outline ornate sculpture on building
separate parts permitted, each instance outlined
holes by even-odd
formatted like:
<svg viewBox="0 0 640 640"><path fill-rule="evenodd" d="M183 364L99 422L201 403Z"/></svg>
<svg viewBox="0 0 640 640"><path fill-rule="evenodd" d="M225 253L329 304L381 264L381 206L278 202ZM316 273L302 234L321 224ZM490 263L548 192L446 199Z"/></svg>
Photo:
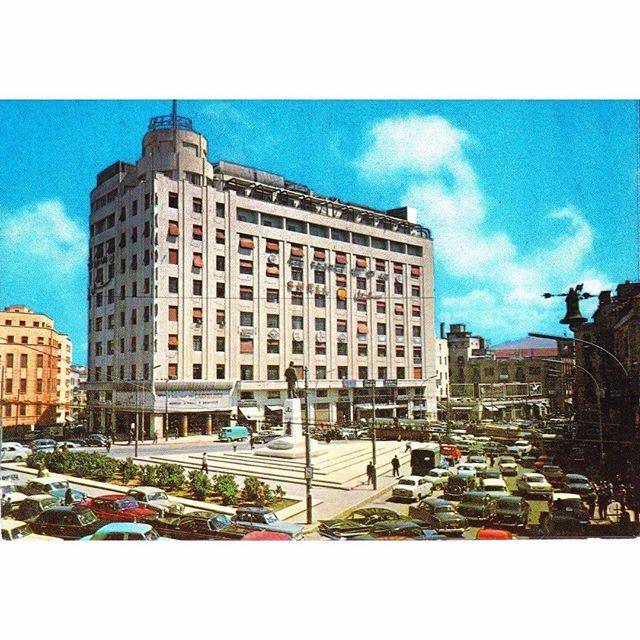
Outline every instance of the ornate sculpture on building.
<svg viewBox="0 0 640 640"><path fill-rule="evenodd" d="M560 323L569 325L572 331L577 327L586 322L588 320L581 313L579 305L580 300L592 298L593 295L583 291L583 285L582 283L570 288L568 292L559 294L555 294L547 293L543 294L543 298L558 297L564 297L566 304L566 311L565 315L560 321Z"/></svg>

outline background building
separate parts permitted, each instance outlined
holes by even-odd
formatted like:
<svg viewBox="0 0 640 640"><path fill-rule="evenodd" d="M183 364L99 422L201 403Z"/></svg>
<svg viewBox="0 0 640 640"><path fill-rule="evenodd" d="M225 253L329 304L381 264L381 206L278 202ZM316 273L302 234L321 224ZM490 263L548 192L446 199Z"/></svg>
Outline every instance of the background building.
<svg viewBox="0 0 640 640"><path fill-rule="evenodd" d="M79 365L71 365L72 409L72 413L75 421L82 421L86 420L86 402L87 398L86 389L86 384L88 376L88 372L87 367Z"/></svg>
<svg viewBox="0 0 640 640"><path fill-rule="evenodd" d="M70 420L72 396L71 387L71 369L72 347L69 337L55 330L53 320L45 315L34 312L26 306L14 305L0 311L0 363L4 380L2 409L5 429L15 428L19 431L44 426L63 425ZM4 438L11 438L8 432Z"/></svg>
<svg viewBox="0 0 640 640"><path fill-rule="evenodd" d="M237 420L257 424L280 420L285 391L284 370L293 360L302 387L305 366L309 372L310 418L318 422L359 419L371 412L372 390L363 380L376 380L377 415L436 417L433 316L433 258L430 231L416 223L416 212L408 207L381 211L317 194L308 188L274 174L226 162L209 163L207 140L192 129L191 121L175 114L153 118L143 141L141 159L135 164L117 162L98 174L96 188L92 191L89 275L89 366L88 399L90 427L123 430L144 410L145 431L162 428L165 412L173 430L211 432L215 426Z"/></svg>

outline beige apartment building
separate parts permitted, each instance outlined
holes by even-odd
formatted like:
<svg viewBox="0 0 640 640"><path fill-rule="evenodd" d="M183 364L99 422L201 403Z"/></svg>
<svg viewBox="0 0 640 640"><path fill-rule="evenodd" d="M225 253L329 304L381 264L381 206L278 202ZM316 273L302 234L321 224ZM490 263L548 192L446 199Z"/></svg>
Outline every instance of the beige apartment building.
<svg viewBox="0 0 640 640"><path fill-rule="evenodd" d="M286 391L284 371L292 360L303 388L306 367L310 420L317 422L355 420L371 414L372 393L376 394L377 416L436 417L432 239L429 230L416 223L416 211L409 208L380 211L316 193L281 176L228 162L209 162L207 140L176 114L153 118L142 144L142 156L134 165L118 161L100 173L91 196L89 284L89 380L87 386L90 427L126 431L138 413L147 433L162 432L167 420L171 431L209 433L220 425L241 422L257 428L280 419Z"/></svg>
<svg viewBox="0 0 640 640"><path fill-rule="evenodd" d="M0 378L3 382L2 395L3 426L6 440L11 439L11 429L61 425L70 420L72 400L71 375L72 346L69 337L55 330L53 320L46 315L34 312L26 306L14 305L0 311Z"/></svg>

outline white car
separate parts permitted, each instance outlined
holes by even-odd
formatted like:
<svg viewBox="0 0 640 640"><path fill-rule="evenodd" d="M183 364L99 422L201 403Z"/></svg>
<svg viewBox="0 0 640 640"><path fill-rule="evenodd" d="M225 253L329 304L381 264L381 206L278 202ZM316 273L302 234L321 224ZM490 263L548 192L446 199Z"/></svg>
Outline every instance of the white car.
<svg viewBox="0 0 640 640"><path fill-rule="evenodd" d="M481 479L480 490L484 491L494 498L506 497L510 495L508 488L504 480L492 478Z"/></svg>
<svg viewBox="0 0 640 640"><path fill-rule="evenodd" d="M28 456L32 454L32 450L18 443L9 442L2 444L0 459L5 462L20 462L26 460Z"/></svg>
<svg viewBox="0 0 640 640"><path fill-rule="evenodd" d="M479 436L476 438L476 442L481 443L487 443L491 441L491 438L488 436Z"/></svg>
<svg viewBox="0 0 640 640"><path fill-rule="evenodd" d="M474 477L474 479L477 475L477 471L474 466L467 463L460 463L455 468L456 474L461 476Z"/></svg>
<svg viewBox="0 0 640 640"><path fill-rule="evenodd" d="M407 476L399 479L398 484L392 489L392 497L399 499L409 499L413 501L422 499L430 495L433 489L433 485L428 481L426 477L418 476Z"/></svg>
<svg viewBox="0 0 640 640"><path fill-rule="evenodd" d="M28 523L17 520L4 519L0 524L1 538L3 541L26 540L62 540L59 538L43 535L35 534Z"/></svg>
<svg viewBox="0 0 640 640"><path fill-rule="evenodd" d="M511 475L517 475L517 469L518 465L514 457L510 456L500 456L497 461L498 467L500 471L504 476Z"/></svg>
<svg viewBox="0 0 640 640"><path fill-rule="evenodd" d="M465 464L474 467L476 471L487 470L487 462L483 455L472 455L467 457Z"/></svg>
<svg viewBox="0 0 640 640"><path fill-rule="evenodd" d="M518 448L520 450L521 454L526 454L530 453L533 447L532 447L531 443L527 440L519 440L515 442L513 446Z"/></svg>
<svg viewBox="0 0 640 640"><path fill-rule="evenodd" d="M57 442L56 450L60 450L65 449L70 452L92 452L94 449L90 447L83 446L75 442L67 441Z"/></svg>
<svg viewBox="0 0 640 640"><path fill-rule="evenodd" d="M173 500L161 489L156 487L144 486L139 486L128 491L126 494L132 497L145 507L152 509L163 515L168 513L179 514L184 513L184 505Z"/></svg>
<svg viewBox="0 0 640 640"><path fill-rule="evenodd" d="M15 483L9 480L2 480L0 483L0 500L3 504L7 501L10 504L16 504L26 499L27 495L19 491L19 490Z"/></svg>
<svg viewBox="0 0 640 640"><path fill-rule="evenodd" d="M439 489L444 487L448 483L448 478L452 475L452 471L448 469L434 468L424 477L433 485L433 489Z"/></svg>
<svg viewBox="0 0 640 640"><path fill-rule="evenodd" d="M38 477L30 479L26 486L25 490L28 495L32 495L49 494L51 491L64 489L65 490L69 488L69 481L64 478L56 476L46 476L44 477Z"/></svg>
<svg viewBox="0 0 640 640"><path fill-rule="evenodd" d="M525 473L517 482L517 490L525 496L541 496L547 498L551 498L553 495L553 489L551 484L546 480L545 476L539 473Z"/></svg>

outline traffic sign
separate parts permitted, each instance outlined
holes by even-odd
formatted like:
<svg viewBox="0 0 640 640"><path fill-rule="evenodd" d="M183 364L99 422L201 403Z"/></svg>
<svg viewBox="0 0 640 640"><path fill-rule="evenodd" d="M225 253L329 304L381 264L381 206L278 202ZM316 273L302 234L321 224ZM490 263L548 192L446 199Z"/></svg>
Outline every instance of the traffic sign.
<svg viewBox="0 0 640 640"><path fill-rule="evenodd" d="M313 467L311 466L307 467L305 467L305 470L304 475L306 480L310 480L313 479Z"/></svg>

